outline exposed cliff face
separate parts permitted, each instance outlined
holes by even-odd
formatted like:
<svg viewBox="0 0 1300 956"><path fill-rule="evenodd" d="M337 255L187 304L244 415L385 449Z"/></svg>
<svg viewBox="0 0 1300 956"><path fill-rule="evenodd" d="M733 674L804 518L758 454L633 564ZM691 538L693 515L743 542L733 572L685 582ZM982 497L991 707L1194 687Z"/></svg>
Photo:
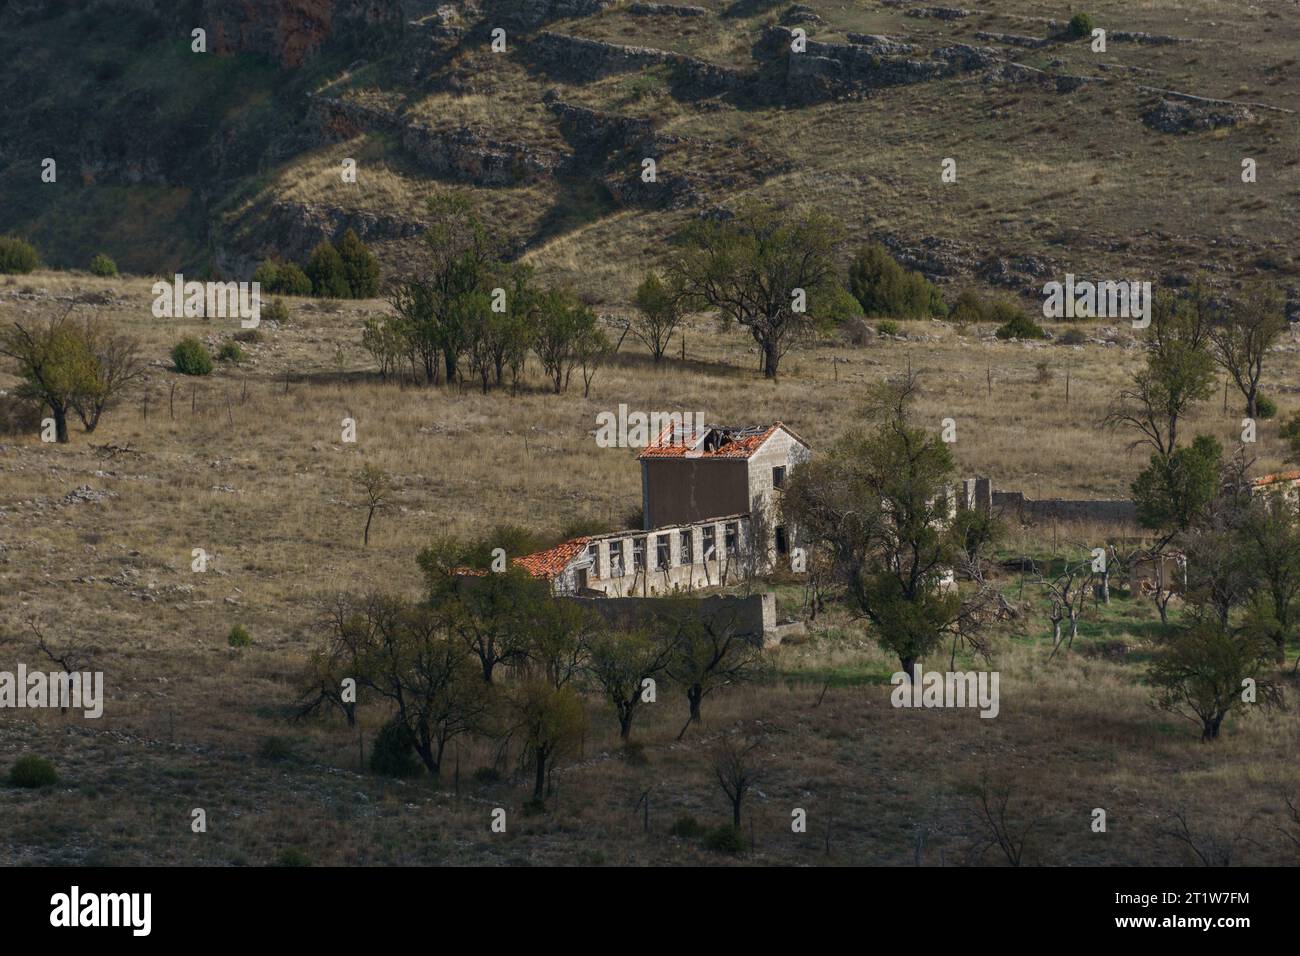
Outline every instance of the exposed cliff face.
<svg viewBox="0 0 1300 956"><path fill-rule="evenodd" d="M300 66L331 41L351 45L370 45L400 36L404 21L400 0L202 0L201 23L209 32L210 50L218 54L253 53L267 57L287 68Z"/></svg>

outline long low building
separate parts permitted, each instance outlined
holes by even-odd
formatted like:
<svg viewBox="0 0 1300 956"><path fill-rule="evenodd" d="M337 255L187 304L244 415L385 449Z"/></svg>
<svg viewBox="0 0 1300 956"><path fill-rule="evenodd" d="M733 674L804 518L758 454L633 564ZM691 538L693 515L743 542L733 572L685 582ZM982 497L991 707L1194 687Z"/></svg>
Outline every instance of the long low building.
<svg viewBox="0 0 1300 956"><path fill-rule="evenodd" d="M548 549L518 558L513 562L531 574L551 581L556 594L618 597L653 596L735 583L769 568L768 551L753 539L750 514L734 514L702 521L645 530L622 531L574 538Z"/></svg>

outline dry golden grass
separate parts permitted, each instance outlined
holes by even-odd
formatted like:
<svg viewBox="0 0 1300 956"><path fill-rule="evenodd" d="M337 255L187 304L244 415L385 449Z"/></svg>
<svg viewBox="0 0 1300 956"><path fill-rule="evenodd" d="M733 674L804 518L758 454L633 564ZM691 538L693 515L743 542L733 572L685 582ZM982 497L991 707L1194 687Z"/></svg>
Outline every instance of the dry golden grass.
<svg viewBox="0 0 1300 956"><path fill-rule="evenodd" d="M244 364L196 381L172 374L166 352L186 332L224 342L236 325L153 319L148 281L41 272L0 286L0 321L49 314L56 303L8 296L27 287L60 297L113 290L113 304L91 308L143 339L151 368L147 421L139 395L65 447L12 436L0 447L2 665L39 663L26 622L33 618L54 643L80 642L106 676L109 698L101 721L16 710L0 720L0 768L27 751L50 757L66 782L43 793L0 789L0 813L11 822L0 852L3 862L266 863L291 846L320 863L726 863L666 833L676 816L689 813L712 825L727 819L706 760L711 740L734 731L760 735L768 776L751 806L757 863L912 863L919 831L924 832L923 864L987 862L965 789L985 771L1014 787L1014 806L1040 818L1028 859L1048 863L1188 862L1177 844L1160 835L1163 814L1186 805L1194 825L1216 835L1247 827L1240 858L1267 864L1286 860L1274 833L1283 786L1294 786L1298 719L1293 713L1234 720L1218 745L1202 747L1193 728L1150 709L1138 662L1112 663L1079 652L1046 664L1046 625L1038 618L998 636L995 662L1002 675L1002 716L893 710L880 679L896 666L850 622L831 614L809 643L777 651L777 682L722 692L705 703L706 725L675 744L685 704L668 694L638 721L649 764L629 767L619 755L613 717L594 700L585 747L556 774L558 793L544 817L522 817L523 784L476 784L472 772L492 762L486 743L466 743L459 754L460 784L392 783L357 774L357 737L338 722L285 723L322 597L346 589L383 588L418 594L414 554L435 534L476 534L506 522L554 535L579 519L618 524L639 505L639 476L631 451L599 449L591 436L597 413L625 402L633 409L698 411L727 423L783 419L820 449L856 423L864 387L911 365L923 374L920 421L956 418L961 469L1033 495L1120 496L1142 462L1097 425L1111 395L1140 359L1136 349L1001 344L936 323L904 323L922 341L816 346L790 353L778 384L760 378L752 342L701 318L686 331L687 356L656 371L629 338L617 362L598 375L591 398L545 393L535 367L521 395L379 384L357 342L360 318L384 304L290 302L291 322L250 347ZM350 476L367 460L393 474L397 490L362 548L363 510ZM1268 390L1294 411L1280 384L1296 381L1295 339L1269 361ZM1195 423L1227 439L1237 425L1213 403ZM296 756L279 762L255 756L264 737L289 738ZM1280 462L1275 424L1260 435L1261 468ZM641 834L635 801L652 784L652 834ZM83 484L112 495L99 503L64 503L64 495ZM512 824L504 839L488 832L491 807L507 807ZM1086 825L1091 807L1107 807L1111 833L1095 837ZM224 639L235 622L249 628L255 646L237 652ZM208 810L209 834L189 832L191 808ZM809 834L790 833L792 808L809 810ZM1042 547L1043 530L1018 532L1015 547ZM208 573L190 572L192 547L211 555ZM357 444L340 442L343 417L357 420ZM138 451L103 459L94 448L106 443ZM362 714L366 745L382 714ZM1065 363L1071 364L1071 403L1062 400Z"/></svg>

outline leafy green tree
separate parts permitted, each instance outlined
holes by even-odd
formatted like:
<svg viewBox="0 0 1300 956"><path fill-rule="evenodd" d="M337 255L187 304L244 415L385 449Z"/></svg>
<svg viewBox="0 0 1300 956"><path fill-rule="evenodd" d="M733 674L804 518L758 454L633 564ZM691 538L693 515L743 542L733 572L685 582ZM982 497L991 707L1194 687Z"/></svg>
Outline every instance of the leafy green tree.
<svg viewBox="0 0 1300 956"><path fill-rule="evenodd" d="M573 292L566 288L553 288L538 297L533 347L556 395L567 389L573 371L581 362L587 340L598 331L597 319L593 309L581 303Z"/></svg>
<svg viewBox="0 0 1300 956"><path fill-rule="evenodd" d="M293 263L283 263L277 269L277 282L273 292L284 295L297 296L308 296L312 294L312 281L300 267Z"/></svg>
<svg viewBox="0 0 1300 956"><path fill-rule="evenodd" d="M1216 439L1202 435L1195 438L1191 446L1178 449L1167 459L1158 454L1152 454L1148 467L1141 472L1131 486L1139 523L1146 528L1162 532L1165 544L1179 533L1187 531L1205 512L1217 493L1223 461L1223 448Z"/></svg>
<svg viewBox="0 0 1300 956"><path fill-rule="evenodd" d="M12 273L23 274L29 273L39 267L40 263L39 257L34 247L23 240L10 236L0 236L0 274Z"/></svg>
<svg viewBox="0 0 1300 956"><path fill-rule="evenodd" d="M936 288L920 273L904 269L880 243L873 243L861 250L849 267L849 288L868 317L919 318L946 314L946 309Z"/></svg>
<svg viewBox="0 0 1300 956"><path fill-rule="evenodd" d="M741 633L735 619L725 613L712 616L700 613L699 604L687 598L668 599L661 626L665 629L673 650L667 665L667 673L675 685L685 690L689 711L688 718L676 739L681 740L692 723L700 722L703 700L722 687L755 681L766 672L761 643Z"/></svg>
<svg viewBox="0 0 1300 956"><path fill-rule="evenodd" d="M352 297L357 299L372 298L378 294L379 284L379 264L376 258L359 238L353 229L348 228L337 244L337 250L343 265L344 274Z"/></svg>
<svg viewBox="0 0 1300 956"><path fill-rule="evenodd" d="M655 364L660 364L669 345L671 337L680 325L683 317L682 297L679 291L666 284L655 272L649 272L635 291L634 300L637 314L630 324L630 331L650 350Z"/></svg>
<svg viewBox="0 0 1300 956"><path fill-rule="evenodd" d="M416 559L425 577L429 606L437 608L459 639L478 660L484 683L492 683L499 667L520 665L527 659L536 622L544 617L544 607L551 599L549 582L531 576L522 568L508 564L500 571L493 569L491 550L505 546L490 538L479 544L463 542L452 538L439 538L424 549ZM509 556L517 557L527 551L507 552ZM471 575L460 573L467 568L479 573Z"/></svg>
<svg viewBox="0 0 1300 956"><path fill-rule="evenodd" d="M1119 396L1119 400L1106 417L1107 425L1128 427L1139 434L1133 445L1147 444L1162 459L1168 460L1178 447L1178 426L1192 407L1212 395L1214 361L1209 350L1211 315L1209 299L1199 282L1189 294L1180 299L1168 293L1156 294L1152 309L1151 323L1146 332L1146 363Z"/></svg>
<svg viewBox="0 0 1300 956"><path fill-rule="evenodd" d="M1247 507L1238 525L1238 540L1235 544L1245 564L1253 570L1248 618L1254 628L1272 640L1278 661L1284 658L1288 641L1295 638L1300 620L1300 508L1295 500L1280 492L1249 496Z"/></svg>
<svg viewBox="0 0 1300 956"><path fill-rule="evenodd" d="M726 221L700 220L687 227L668 268L669 281L682 289L685 305L716 310L723 320L738 323L749 331L762 352L764 376L776 379L781 358L794 343L817 325L815 304L827 301L835 284L835 253L840 231L833 219L818 212L786 217L768 208L750 204ZM805 300L799 309L799 289Z"/></svg>
<svg viewBox="0 0 1300 956"><path fill-rule="evenodd" d="M396 710L392 719L408 729L410 744L431 774L438 775L447 744L454 738L481 729L488 717L492 703L471 655L436 609L380 593L360 598L342 595L330 610L325 646L316 657L312 684L323 685L351 676L356 682L359 698L384 700Z"/></svg>
<svg viewBox="0 0 1300 956"><path fill-rule="evenodd" d="M0 332L0 353L16 361L16 373L23 380L19 395L49 407L55 424L56 439L60 444L69 442L67 418L79 399L94 393L98 387L95 357L88 346L83 328L70 318L70 311L45 323L14 322Z"/></svg>
<svg viewBox="0 0 1300 956"><path fill-rule="evenodd" d="M1250 705L1244 698L1247 681L1254 681L1255 701L1264 706L1280 703L1280 689L1264 676L1271 662L1272 650L1269 642L1248 629L1227 628L1212 617L1199 617L1185 627L1180 627L1148 670L1148 680L1156 691L1156 702L1161 708L1189 719L1200 726L1203 743L1217 740L1224 719L1234 711L1246 712Z"/></svg>
<svg viewBox="0 0 1300 956"><path fill-rule="evenodd" d="M103 413L120 399L121 395L145 375L146 368L140 353L138 343L134 338L114 332L103 320L92 318L82 323L79 329L83 344L92 361L92 372L84 388L73 397L72 404L87 433L94 432Z"/></svg>
<svg viewBox="0 0 1300 956"><path fill-rule="evenodd" d="M1222 322L1210 328L1214 359L1230 377L1245 399L1247 417L1254 418L1261 417L1259 386L1262 376L1264 359L1288 325L1281 300L1275 290L1260 283L1248 288L1243 296L1232 304Z"/></svg>
<svg viewBox="0 0 1300 956"><path fill-rule="evenodd" d="M311 252L305 270L306 275L310 280L313 294L321 297L336 298L348 298L351 294L343 261L338 251L332 243L323 239Z"/></svg>
<svg viewBox="0 0 1300 956"><path fill-rule="evenodd" d="M591 641L585 672L615 710L619 724L621 739L626 742L630 736L633 720L642 701L646 680L654 680L656 696L667 680L667 673L675 648L672 640L656 636L647 629L621 633L606 629Z"/></svg>
<svg viewBox="0 0 1300 956"><path fill-rule="evenodd" d="M559 759L576 748L583 738L587 725L586 712L579 694L571 687L556 688L543 679L531 678L524 681L509 694L509 705L514 718L514 730L523 741L525 761L534 769L533 803L540 806L545 796L548 773Z"/></svg>
<svg viewBox="0 0 1300 956"><path fill-rule="evenodd" d="M853 432L838 440L828 451L795 470L784 489L782 506L786 522L801 529L813 546L827 549L852 609L866 619L879 646L897 655L903 671L910 676L916 663L937 649L947 636L974 641L970 610L955 590L941 587L941 579L960 554L966 529L953 529L949 522L948 490L955 480L955 466L947 443L908 421L908 408L917 387L912 375L878 389L871 408L881 423L871 432Z"/></svg>
<svg viewBox="0 0 1300 956"><path fill-rule="evenodd" d="M262 293L273 294L281 291L279 287L280 279L280 265L272 259L266 259L259 264L253 273L252 281L258 283Z"/></svg>

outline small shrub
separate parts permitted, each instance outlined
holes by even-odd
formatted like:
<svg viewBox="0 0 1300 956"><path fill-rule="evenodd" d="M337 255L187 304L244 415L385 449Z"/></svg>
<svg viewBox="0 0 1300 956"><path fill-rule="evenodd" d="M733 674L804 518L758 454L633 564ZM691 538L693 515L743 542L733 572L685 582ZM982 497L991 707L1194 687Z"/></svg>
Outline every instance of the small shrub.
<svg viewBox="0 0 1300 956"><path fill-rule="evenodd" d="M899 324L892 320L883 320L878 322L876 331L878 336L895 336L901 334L901 328Z"/></svg>
<svg viewBox="0 0 1300 956"><path fill-rule="evenodd" d="M499 782L500 778L500 774L495 767L485 766L474 771L473 776L474 781L481 785L490 785Z"/></svg>
<svg viewBox="0 0 1300 956"><path fill-rule="evenodd" d="M709 831L704 841L705 848L711 851L721 853L740 853L746 848L740 829L729 823Z"/></svg>
<svg viewBox="0 0 1300 956"><path fill-rule="evenodd" d="M99 253L92 258L89 266L89 270L93 275L101 277L112 277L118 275L118 269L113 259L103 253Z"/></svg>
<svg viewBox="0 0 1300 956"><path fill-rule="evenodd" d="M676 820L670 830L671 835L688 839L698 838L704 834L705 829L692 815L682 815Z"/></svg>
<svg viewBox="0 0 1300 956"><path fill-rule="evenodd" d="M546 809L544 801L540 799L531 798L523 803L522 809L525 816L534 816L544 814Z"/></svg>
<svg viewBox="0 0 1300 956"><path fill-rule="evenodd" d="M222 344L217 355L218 360L225 362L232 362L237 363L241 361L243 357L242 350L237 342L231 341Z"/></svg>
<svg viewBox="0 0 1300 956"><path fill-rule="evenodd" d="M638 741L629 741L623 745L623 758L626 764L630 766L643 766L648 765L649 761L645 754L644 744Z"/></svg>
<svg viewBox="0 0 1300 956"><path fill-rule="evenodd" d="M312 866L311 860L305 852L297 848L289 847L281 851L278 855L274 865L280 867L308 867Z"/></svg>
<svg viewBox="0 0 1300 956"><path fill-rule="evenodd" d="M207 349L196 337L185 337L172 349L171 357L176 370L182 374L191 375L208 375L213 369L213 360Z"/></svg>
<svg viewBox="0 0 1300 956"><path fill-rule="evenodd" d="M394 717L384 724L376 734L372 747L369 764L372 772L384 776L398 778L410 778L420 773L421 766L413 753L414 735L408 726L398 718Z"/></svg>
<svg viewBox="0 0 1300 956"><path fill-rule="evenodd" d="M959 294L949 311L948 318L957 325L982 322L987 320L987 309L985 304L978 294L970 290L965 290Z"/></svg>
<svg viewBox="0 0 1300 956"><path fill-rule="evenodd" d="M236 624L231 630L228 635L227 641L229 646L233 648L241 648L251 646L252 642L251 636L244 626L240 624Z"/></svg>
<svg viewBox="0 0 1300 956"><path fill-rule="evenodd" d="M0 274L7 273L24 274L32 272L39 266L39 257L34 247L22 240L14 237L0 236Z"/></svg>
<svg viewBox="0 0 1300 956"><path fill-rule="evenodd" d="M1012 306L1000 304L995 310L995 319L1003 319L1002 323L995 332L996 337L1003 340L1014 339L1044 339L1047 335L1040 326L1025 314Z"/></svg>
<svg viewBox="0 0 1300 956"><path fill-rule="evenodd" d="M1256 406L1257 416L1260 420L1273 418L1277 415L1278 409L1276 402L1265 396L1261 395L1257 395L1256 400Z"/></svg>
<svg viewBox="0 0 1300 956"><path fill-rule="evenodd" d="M27 755L18 759L13 765L9 774L9 781L12 786L32 789L55 785L58 781L58 776L52 764L39 756Z"/></svg>
<svg viewBox="0 0 1300 956"><path fill-rule="evenodd" d="M281 324L287 323L290 316L289 311L283 300L278 298L273 300L261 310L261 318Z"/></svg>
<svg viewBox="0 0 1300 956"><path fill-rule="evenodd" d="M1079 345L1083 344L1088 340L1086 335L1080 328L1070 328L1063 333L1059 340L1061 344L1068 345Z"/></svg>
<svg viewBox="0 0 1300 956"><path fill-rule="evenodd" d="M234 333L233 338L236 341L242 343L258 343L264 340L265 337L258 327L249 329L242 329Z"/></svg>
<svg viewBox="0 0 1300 956"><path fill-rule="evenodd" d="M1080 12L1073 15L1070 20L1068 26L1067 31L1070 36L1076 38L1081 38L1091 36L1094 25L1093 21L1090 15L1084 12Z"/></svg>
<svg viewBox="0 0 1300 956"><path fill-rule="evenodd" d="M1035 381L1039 384L1046 384L1051 382L1053 378L1053 373L1049 361L1044 360L1036 363L1036 374Z"/></svg>

